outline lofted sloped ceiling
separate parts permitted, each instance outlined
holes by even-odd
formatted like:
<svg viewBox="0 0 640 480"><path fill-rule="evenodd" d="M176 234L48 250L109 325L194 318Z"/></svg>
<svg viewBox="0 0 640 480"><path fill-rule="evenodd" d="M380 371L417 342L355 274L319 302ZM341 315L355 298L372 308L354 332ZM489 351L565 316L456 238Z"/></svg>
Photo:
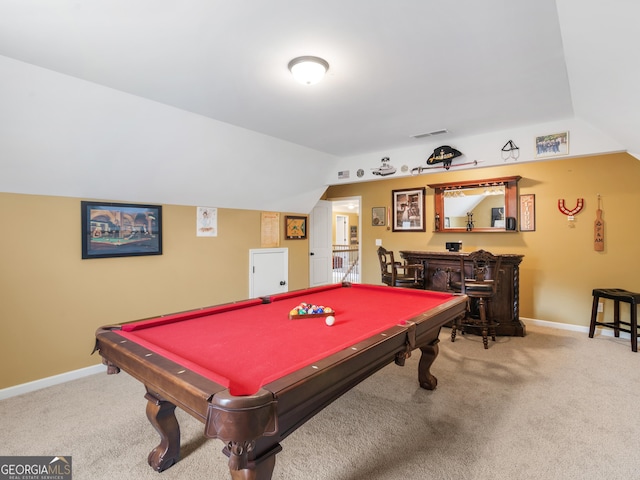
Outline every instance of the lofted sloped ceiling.
<svg viewBox="0 0 640 480"><path fill-rule="evenodd" d="M21 168L50 172L52 159L63 159L72 174L59 180L70 195L119 197L118 193L97 184L83 190L73 186L108 168L107 153L140 170L157 169L153 185L126 184L129 199L144 198L168 202L287 210L287 197L301 210L306 212L327 185L319 170L339 167L340 158L413 146L422 141L412 136L443 129L458 138L578 117L608 134L632 153L640 152L637 43L633 19L638 18L638 1L613 0L604 4L574 0L467 0L443 2L428 0L274 0L267 2L259 0L116 0L89 2L77 0L22 0L0 2L0 102L0 166L8 176L0 180L0 191L65 194L51 185L43 190L16 172ZM294 83L287 69L288 60L301 55L319 55L331 65L325 81L311 87ZM56 107L58 118L45 125L37 112ZM239 201L235 192L246 181L255 193ZM64 138L63 128L83 130L82 138ZM87 99L99 97L88 112L80 111ZM44 141L49 149L47 155L33 149ZM46 141L49 126L56 132L54 140ZM216 179L198 182L198 172ZM176 164L172 166L166 150L172 150ZM129 148L134 136L142 145ZM173 117L160 125L157 117ZM303 175L307 186L295 185ZM206 126L195 117L211 120ZM227 125L238 128L227 135Z"/></svg>

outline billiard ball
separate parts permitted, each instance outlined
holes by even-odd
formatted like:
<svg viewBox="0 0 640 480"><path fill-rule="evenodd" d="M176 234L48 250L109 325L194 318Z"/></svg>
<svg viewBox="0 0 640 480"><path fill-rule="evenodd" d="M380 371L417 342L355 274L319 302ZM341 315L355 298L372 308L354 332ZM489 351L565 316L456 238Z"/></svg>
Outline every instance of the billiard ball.
<svg viewBox="0 0 640 480"><path fill-rule="evenodd" d="M327 316L325 320L326 325L331 326L333 325L335 321L335 317L331 315L329 316Z"/></svg>

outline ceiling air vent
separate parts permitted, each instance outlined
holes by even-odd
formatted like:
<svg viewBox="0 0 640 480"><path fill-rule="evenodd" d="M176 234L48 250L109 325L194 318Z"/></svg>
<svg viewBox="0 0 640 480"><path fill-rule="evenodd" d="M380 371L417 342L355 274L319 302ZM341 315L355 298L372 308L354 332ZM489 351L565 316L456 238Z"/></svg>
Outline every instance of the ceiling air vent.
<svg viewBox="0 0 640 480"><path fill-rule="evenodd" d="M437 130L430 132L420 134L412 135L410 137L418 139L422 138L434 136L449 133L447 129L440 129L442 130Z"/></svg>

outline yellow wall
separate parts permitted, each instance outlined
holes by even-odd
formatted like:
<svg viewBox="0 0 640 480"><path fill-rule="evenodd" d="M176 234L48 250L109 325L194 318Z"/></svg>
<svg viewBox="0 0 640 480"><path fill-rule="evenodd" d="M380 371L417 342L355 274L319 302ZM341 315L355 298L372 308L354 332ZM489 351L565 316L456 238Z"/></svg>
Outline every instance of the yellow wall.
<svg viewBox="0 0 640 480"><path fill-rule="evenodd" d="M0 389L100 363L100 356L91 354L95 331L99 326L243 299L249 296L249 249L260 248L260 211L218 209L218 238L195 237L196 207L163 205L163 255L155 256L81 260L80 199L0 193L0 217L2 221L0 240L0 361L4 365ZM293 290L308 287L308 240L285 240L282 226L280 247L289 248L289 288Z"/></svg>
<svg viewBox="0 0 640 480"><path fill-rule="evenodd" d="M449 172L329 187L325 195L327 199L354 196L362 196L362 262L363 282L380 284L379 269L376 253L375 239L381 239L385 248L393 250L411 250L444 251L445 242L462 240L464 252L482 248L497 253L524 254L520 270L520 315L524 317L584 326L589 324L592 288L623 288L640 293L640 259L636 246L640 233L640 222L636 219L640 203L640 161L626 154L609 155L528 163L511 162L503 166L456 171L454 166ZM426 218L427 232L393 232L385 227L372 227L370 219L371 207L390 206L392 189L424 187L428 184L506 176L520 175L519 194L535 194L536 208L536 232L484 233L433 233L434 203L433 190L427 187L426 204ZM593 239L598 193L602 196L603 218L605 222L605 251L594 252ZM557 205L559 199L564 199L568 208L574 208L578 198L585 198L584 210L575 216L574 228L570 227L566 216L559 212ZM611 315L612 306L605 305L605 315ZM626 315L628 311L623 305L622 312Z"/></svg>

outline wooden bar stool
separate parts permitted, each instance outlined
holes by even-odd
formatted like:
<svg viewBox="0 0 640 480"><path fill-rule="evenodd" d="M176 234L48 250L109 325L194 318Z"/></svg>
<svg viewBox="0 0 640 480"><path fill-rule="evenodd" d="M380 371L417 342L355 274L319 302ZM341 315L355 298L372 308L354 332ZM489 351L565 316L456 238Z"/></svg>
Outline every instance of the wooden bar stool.
<svg viewBox="0 0 640 480"><path fill-rule="evenodd" d="M469 299L468 310L472 301L476 303L479 318L474 318L470 311L463 317L456 319L452 325L451 342L455 341L457 331L464 335L465 330L479 330L482 336L484 348L488 350L488 335L495 342L496 338L496 328L497 324L491 310L490 305L498 290L502 273L501 266L502 256L496 256L485 250L471 252L467 257L460 255L460 286L455 282L450 282L451 289L459 288L460 292L467 295Z"/></svg>
<svg viewBox="0 0 640 480"><path fill-rule="evenodd" d="M620 331L630 333L631 339L631 347L633 352L638 352L638 336L637 307L640 302L640 293L636 293L621 289L593 289L593 299L589 338L593 338L595 331L597 325L614 329L614 333L615 337L619 337ZM606 298L614 301L614 313L613 322L597 322L598 305L600 298ZM630 322L620 321L620 302L629 303L630 307ZM628 328L621 327L621 325L627 326Z"/></svg>

